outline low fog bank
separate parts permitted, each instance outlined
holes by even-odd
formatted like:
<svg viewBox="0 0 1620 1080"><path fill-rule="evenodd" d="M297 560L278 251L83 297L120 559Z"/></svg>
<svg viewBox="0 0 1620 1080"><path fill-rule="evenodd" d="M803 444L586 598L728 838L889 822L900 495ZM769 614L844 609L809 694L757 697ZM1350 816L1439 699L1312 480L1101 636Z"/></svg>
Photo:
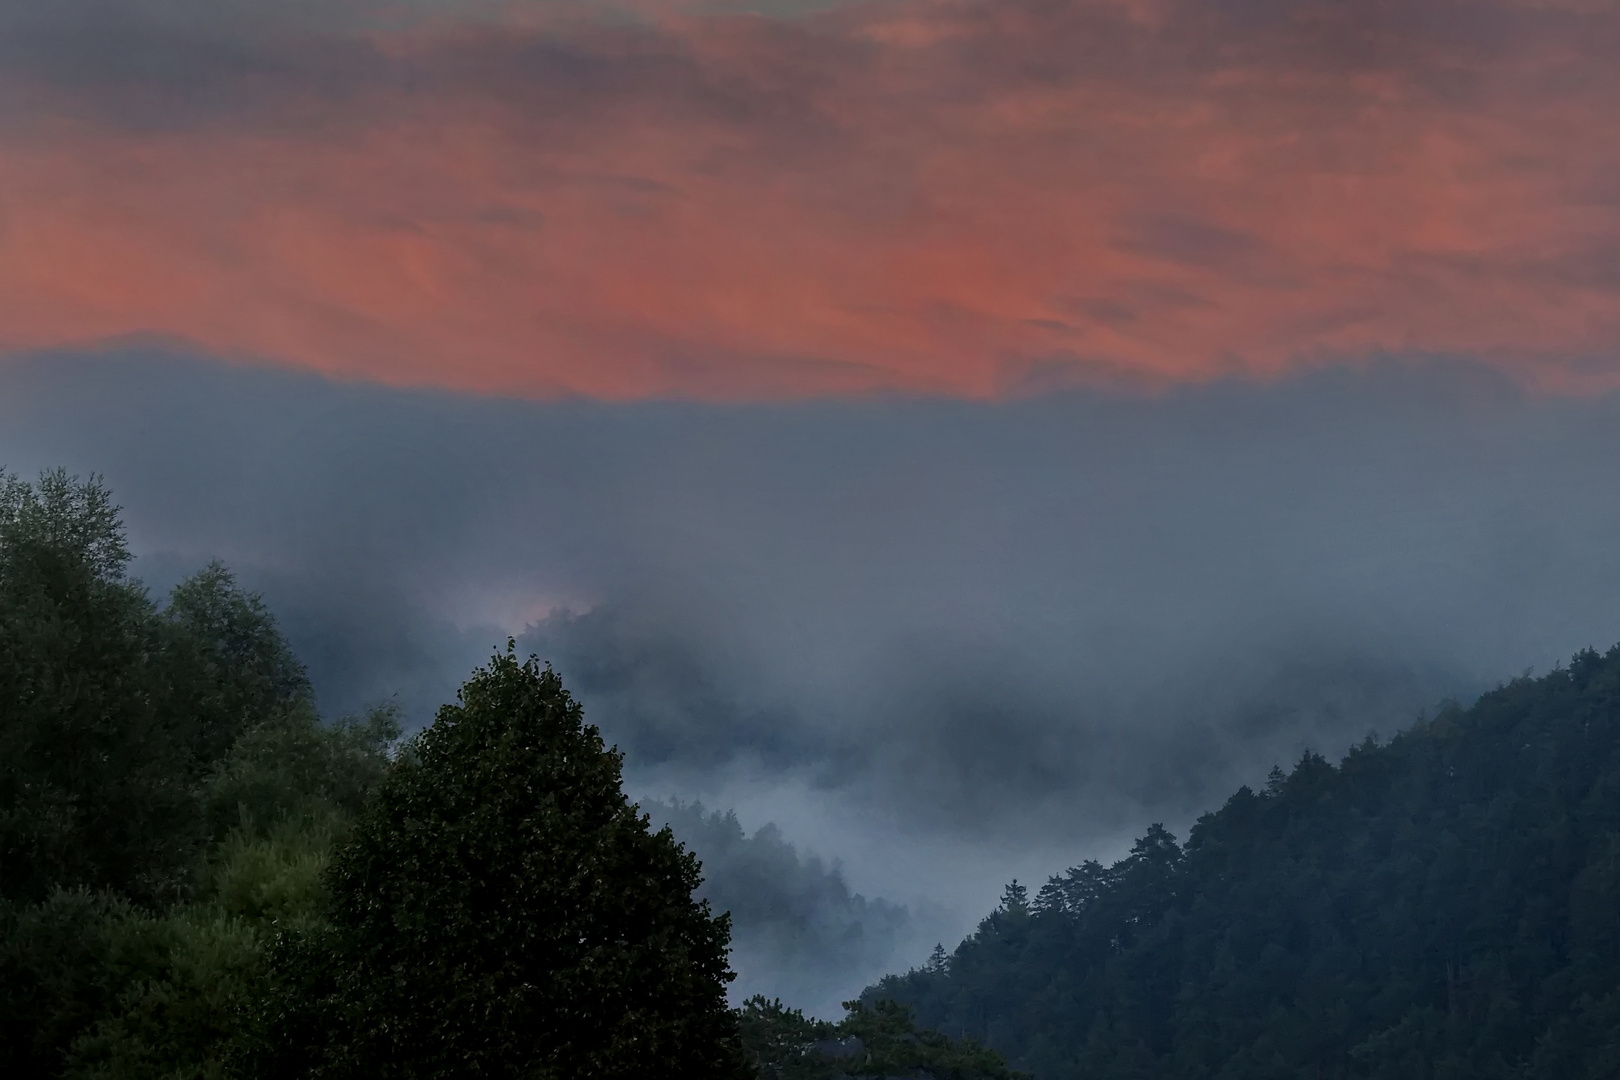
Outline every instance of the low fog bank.
<svg viewBox="0 0 1620 1080"><path fill-rule="evenodd" d="M840 1003L852 997L851 986L873 982L934 941L929 929L944 930L937 911L925 909L920 918L906 907L851 892L837 863L827 865L814 853L800 853L772 823L748 834L733 812L707 811L701 803L649 801L641 805L656 826L668 823L675 835L701 858L704 881L699 893L716 910L732 914L732 965L738 976L729 994L735 1004L757 994L785 999L818 1016L841 1018Z"/></svg>
<svg viewBox="0 0 1620 1080"><path fill-rule="evenodd" d="M0 365L0 463L26 473L50 464L103 473L125 506L142 576L159 586L217 555L265 593L308 665L329 713L393 696L418 724L509 634L556 665L607 736L624 750L631 794L733 808L751 830L775 821L783 841L839 858L848 890L920 913L924 900L945 907L953 934L992 905L1007 877L1038 878L1085 858L1117 855L1153 820L1176 828L1309 747L1334 756L1373 729L1388 735L1446 696L1468 697L1507 677L1620 638L1620 400L1532 397L1466 364L1386 364L1309 374L1271 385L1224 383L1153 394L1096 391L993 404L911 399L756 405L532 403L333 383L313 377L131 350L15 359ZM804 995L852 993L876 951L855 951L846 983L792 983ZM917 963L933 943L896 932L889 965Z"/></svg>

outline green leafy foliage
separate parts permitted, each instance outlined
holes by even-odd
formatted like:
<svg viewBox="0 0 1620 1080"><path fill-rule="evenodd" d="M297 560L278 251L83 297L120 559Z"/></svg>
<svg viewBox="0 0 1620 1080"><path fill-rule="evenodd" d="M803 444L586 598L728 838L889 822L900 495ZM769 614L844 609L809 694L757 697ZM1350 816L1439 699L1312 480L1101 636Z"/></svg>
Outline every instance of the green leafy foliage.
<svg viewBox="0 0 1620 1080"><path fill-rule="evenodd" d="M64 1074L74 1080L106 1080L141 1077L200 1078L223 1076L244 1016L265 989L264 930L253 921L208 905L190 905L160 915L138 912L109 926L118 990L108 1007L74 1037L66 1052Z"/></svg>
<svg viewBox="0 0 1620 1080"><path fill-rule="evenodd" d="M327 895L325 876L333 848L346 834L354 807L384 767L386 747L396 730L388 713L374 715L362 722L325 726L307 712L286 714L275 725L255 729L238 741L203 789L219 834L194 870L198 879L188 901L159 909L80 889L55 891L43 903L6 907L0 931L0 1061L7 1075L89 1077L209 1077L222 1075L250 1029L244 1022L272 990L267 950L280 932L321 925Z"/></svg>
<svg viewBox="0 0 1620 1080"><path fill-rule="evenodd" d="M192 901L160 911L125 908L102 929L108 944L102 970L111 992L92 1023L83 1026L64 1052L64 1074L75 1080L122 1078L207 1078L232 1075L252 1032L249 1019L274 989L268 950L280 933L323 926L327 892L325 876L335 846L346 835L355 810L386 764L386 749L398 731L386 709L359 721L326 726L307 711L285 714L275 723L251 729L233 747L208 783L205 799L219 832L200 871L204 877Z"/></svg>
<svg viewBox="0 0 1620 1080"><path fill-rule="evenodd" d="M393 763L329 873L330 924L284 938L278 957L284 989L270 1004L259 1067L275 1075L354 1076L701 1077L710 1080L746 1076L732 1016L725 1006L727 920L691 897L699 879L697 862L665 829L655 833L620 791L620 756L606 747L551 669L499 654Z"/></svg>
<svg viewBox="0 0 1620 1080"><path fill-rule="evenodd" d="M38 902L59 886L109 890L141 903L171 902L185 897L193 883L192 867L207 841L207 827L196 791L240 735L289 713L312 711L308 681L258 598L239 590L227 570L215 563L178 586L161 612L125 573L129 557L116 506L97 479L82 482L56 470L33 485L0 473L0 898Z"/></svg>
<svg viewBox="0 0 1620 1080"><path fill-rule="evenodd" d="M66 1048L75 1036L109 1011L132 970L130 953L118 939L118 929L136 913L125 901L79 889L59 891L40 904L0 907L0 1071L8 1076L35 1077L60 1075Z"/></svg>
<svg viewBox="0 0 1620 1080"><path fill-rule="evenodd" d="M190 784L198 771L190 756L188 723L164 707L163 640L157 616L143 589L123 576L129 558L116 512L104 487L56 472L43 475L37 486L0 475L0 897L39 901L59 884L112 889L141 899L174 898L182 892L202 835Z"/></svg>
<svg viewBox="0 0 1620 1080"><path fill-rule="evenodd" d="M757 996L746 1001L738 1012L742 1040L761 1080L838 1080L842 1078L905 1077L917 1080L1013 1080L1021 1075L1010 1070L1000 1055L969 1040L954 1041L935 1031L918 1029L910 1009L886 999L870 1006L860 1001L845 1002L846 1017L837 1023L812 1019L774 999Z"/></svg>
<svg viewBox="0 0 1620 1080"><path fill-rule="evenodd" d="M1047 883L1033 900L1010 895L954 953L906 975L887 978L868 994L911 1002L924 1022L977 1036L1044 1080L1068 1078L1480 1078L1574 1080L1618 1075L1620 1006L1620 654L1620 647L1604 656L1588 651L1544 678L1516 680L1465 710L1453 706L1382 747L1369 740L1336 767L1312 753L1258 794L1245 788L1195 826L1184 849L1157 825L1113 867L1084 863Z"/></svg>
<svg viewBox="0 0 1620 1080"><path fill-rule="evenodd" d="M296 660L261 599L238 588L230 572L216 561L174 588L163 611L171 713L187 718L194 759L204 765L220 760L244 733L262 725L265 719L289 710L311 710L311 689L302 665Z"/></svg>
<svg viewBox="0 0 1620 1080"><path fill-rule="evenodd" d="M240 590L217 563L181 584L160 610L124 572L129 558L116 508L102 485L50 471L32 485L0 473L0 1071L9 1076L185 1077L222 1075L250 1004L268 993L266 947L280 926L318 923L325 900L323 875L332 851L382 772L397 728L386 709L357 722L323 725L314 712L306 678L259 599Z"/></svg>

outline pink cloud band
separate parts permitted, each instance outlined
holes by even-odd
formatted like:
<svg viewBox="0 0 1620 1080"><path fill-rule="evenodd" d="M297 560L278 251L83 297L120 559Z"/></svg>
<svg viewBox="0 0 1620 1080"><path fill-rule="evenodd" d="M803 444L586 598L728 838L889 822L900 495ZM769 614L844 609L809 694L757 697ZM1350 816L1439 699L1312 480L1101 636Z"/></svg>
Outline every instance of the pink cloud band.
<svg viewBox="0 0 1620 1080"><path fill-rule="evenodd" d="M497 18L436 18L400 28L142 23L134 57L99 64L87 28L15 27L0 62L0 270L0 349L22 350L145 333L351 377L532 395L771 397L897 390L985 397L1094 377L1166 381L1277 373L1389 351L1472 355L1549 389L1601 389L1620 382L1620 71L1620 12L1581 3L1078 2L859 2L793 20L648 9L637 19L524 8Z"/></svg>

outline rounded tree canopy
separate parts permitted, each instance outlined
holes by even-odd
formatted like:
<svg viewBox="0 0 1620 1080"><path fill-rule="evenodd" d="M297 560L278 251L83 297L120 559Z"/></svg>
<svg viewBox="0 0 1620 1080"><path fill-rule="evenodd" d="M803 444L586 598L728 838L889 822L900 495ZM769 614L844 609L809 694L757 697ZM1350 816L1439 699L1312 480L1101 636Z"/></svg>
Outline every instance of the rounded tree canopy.
<svg viewBox="0 0 1620 1080"><path fill-rule="evenodd" d="M655 832L621 791L621 756L603 742L551 668L517 660L510 643L397 759L331 870L331 930L286 952L294 990L273 1021L271 1045L302 1060L282 1060L275 1073L372 1076L689 1077L717 1080L748 1075L726 1003L728 920L693 898L700 867L666 829Z"/></svg>

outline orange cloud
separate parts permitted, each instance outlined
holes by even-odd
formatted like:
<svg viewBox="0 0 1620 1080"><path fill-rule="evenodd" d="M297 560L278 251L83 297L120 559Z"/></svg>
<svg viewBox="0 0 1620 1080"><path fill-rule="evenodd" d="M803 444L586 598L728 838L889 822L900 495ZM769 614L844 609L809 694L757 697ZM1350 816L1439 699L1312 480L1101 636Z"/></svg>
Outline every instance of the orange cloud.
<svg viewBox="0 0 1620 1080"><path fill-rule="evenodd" d="M0 349L13 351L148 334L349 377L533 395L764 397L902 390L984 397L1101 376L1163 381L1254 375L1390 352L1466 354L1503 367L1532 385L1579 389L1620 384L1620 77L1620 16L1606 5L1255 0L1242 4L907 0L855 4L792 20L664 12L637 19L449 19L389 30L264 30L237 39L154 24L139 39L167 64L96 66L60 34L0 55L0 115Z"/></svg>

